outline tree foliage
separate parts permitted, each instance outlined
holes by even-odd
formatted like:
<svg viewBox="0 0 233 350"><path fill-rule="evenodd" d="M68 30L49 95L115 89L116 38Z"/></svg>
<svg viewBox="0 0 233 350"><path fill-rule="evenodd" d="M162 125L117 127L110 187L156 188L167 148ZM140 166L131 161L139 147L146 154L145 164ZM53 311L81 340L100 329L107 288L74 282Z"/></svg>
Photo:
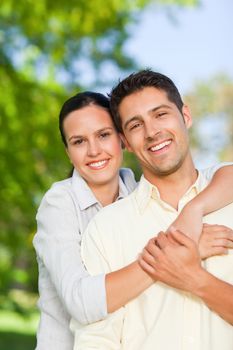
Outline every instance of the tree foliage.
<svg viewBox="0 0 233 350"><path fill-rule="evenodd" d="M223 161L233 161L233 112L232 108L233 100L233 81L228 77L224 75L219 75L207 81L198 83L194 88L185 98L186 103L190 106L194 119L195 127L192 135L193 145L198 145L198 152L201 154L209 153L215 151L217 158Z"/></svg>
<svg viewBox="0 0 233 350"><path fill-rule="evenodd" d="M128 25L136 22L142 8L152 2L148 0L114 0L110 1L98 0L93 1L79 0L55 0L26 1L3 0L1 4L0 17L0 78L1 84L0 107L0 121L1 131L0 146L1 156L0 161L1 181L0 196L1 200L0 245L0 291L5 294L11 287L17 287L35 290L37 277L36 264L31 242L35 231L35 218L36 210L43 194L53 181L65 178L70 166L67 160L58 134L57 117L60 106L68 94L87 88L91 89L102 84L108 84L117 78L120 70L130 70L136 63L124 53L124 45L128 37ZM176 3L183 6L196 4L196 0L176 0L164 1L160 3ZM87 75L92 76L87 83Z"/></svg>

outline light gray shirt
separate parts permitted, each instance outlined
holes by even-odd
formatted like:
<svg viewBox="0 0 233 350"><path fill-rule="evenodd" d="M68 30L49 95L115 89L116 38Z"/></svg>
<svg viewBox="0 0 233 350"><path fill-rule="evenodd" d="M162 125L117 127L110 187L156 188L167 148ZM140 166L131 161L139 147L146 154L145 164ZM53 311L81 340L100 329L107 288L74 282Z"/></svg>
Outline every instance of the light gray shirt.
<svg viewBox="0 0 233 350"><path fill-rule="evenodd" d="M84 180L83 180L75 170L71 178L55 183L43 198L36 217L38 228L33 241L37 256L39 271L39 299L38 304L41 314L39 327L37 333L37 350L71 350L73 346L73 337L68 326L72 317L82 324L94 322L106 317L107 313L105 286L105 274L100 274L96 276L90 276L83 265L80 253L80 244L82 235L88 223L102 207ZM136 183L132 171L128 169L120 169L119 199L124 198L135 189Z"/></svg>

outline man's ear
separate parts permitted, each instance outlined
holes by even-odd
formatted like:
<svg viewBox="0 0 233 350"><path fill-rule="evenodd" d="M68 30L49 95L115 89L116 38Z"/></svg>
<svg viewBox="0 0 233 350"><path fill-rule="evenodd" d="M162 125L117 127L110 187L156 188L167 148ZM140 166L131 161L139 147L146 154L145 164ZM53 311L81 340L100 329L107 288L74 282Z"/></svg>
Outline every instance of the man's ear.
<svg viewBox="0 0 233 350"><path fill-rule="evenodd" d="M125 139L125 135L122 133L120 133L120 137L122 142L124 146L123 148L125 148L130 152L132 152L132 150L126 138Z"/></svg>
<svg viewBox="0 0 233 350"><path fill-rule="evenodd" d="M182 110L183 118L187 129L189 129L192 125L192 118L190 110L188 106L187 105L183 105Z"/></svg>

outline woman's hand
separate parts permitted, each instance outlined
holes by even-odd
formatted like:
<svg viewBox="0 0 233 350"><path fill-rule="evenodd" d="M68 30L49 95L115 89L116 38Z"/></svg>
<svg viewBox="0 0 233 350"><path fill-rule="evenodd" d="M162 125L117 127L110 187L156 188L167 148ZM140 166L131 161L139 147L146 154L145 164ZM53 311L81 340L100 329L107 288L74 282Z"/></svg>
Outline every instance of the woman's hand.
<svg viewBox="0 0 233 350"><path fill-rule="evenodd" d="M202 259L205 259L209 257L217 255L226 254L228 253L228 249L232 249L233 247L233 230L223 225L215 225L203 224L202 234L201 235L198 243L199 251L200 255Z"/></svg>

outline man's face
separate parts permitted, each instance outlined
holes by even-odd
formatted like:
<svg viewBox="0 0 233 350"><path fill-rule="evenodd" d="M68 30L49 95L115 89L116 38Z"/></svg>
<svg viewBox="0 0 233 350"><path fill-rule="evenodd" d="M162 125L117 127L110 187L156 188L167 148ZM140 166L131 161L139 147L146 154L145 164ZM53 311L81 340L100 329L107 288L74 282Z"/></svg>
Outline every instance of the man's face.
<svg viewBox="0 0 233 350"><path fill-rule="evenodd" d="M187 130L192 124L191 116L187 107L183 107L182 114L178 109L175 104L169 101L166 92L152 87L147 87L124 98L119 106L119 113L121 118L123 134L122 138L128 150L136 154L140 162L144 174L147 179L152 182L153 176L166 176L177 171L190 156L188 142L188 134Z"/></svg>

